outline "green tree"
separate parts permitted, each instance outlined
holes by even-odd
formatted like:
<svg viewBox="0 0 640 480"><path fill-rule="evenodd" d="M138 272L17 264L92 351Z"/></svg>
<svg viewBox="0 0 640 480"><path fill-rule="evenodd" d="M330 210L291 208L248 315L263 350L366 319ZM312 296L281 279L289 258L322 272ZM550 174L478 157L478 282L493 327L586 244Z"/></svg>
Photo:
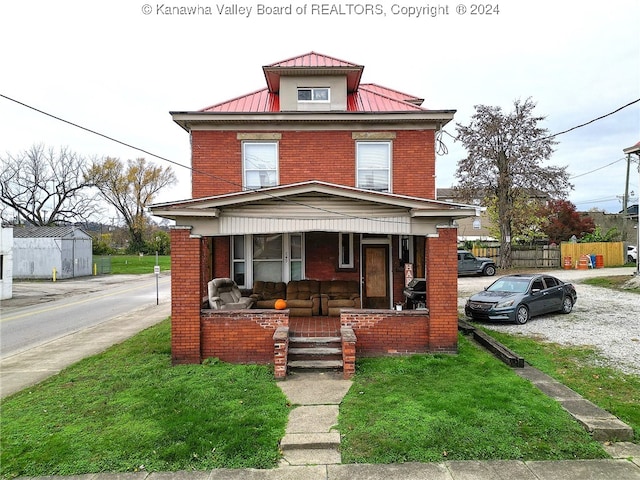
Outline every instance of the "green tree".
<svg viewBox="0 0 640 480"><path fill-rule="evenodd" d="M543 218L537 213L541 207L541 201L537 198L531 196L525 192L521 191L515 193L513 204L512 233L512 240L525 244L531 244L537 239L541 239L546 236L542 230ZM495 196L485 200L488 216L491 221L489 232L494 238L500 238L500 222L497 199Z"/></svg>
<svg viewBox="0 0 640 480"><path fill-rule="evenodd" d="M500 107L478 105L469 125L464 126L457 123L458 138L467 149L467 157L459 161L455 175L459 182L457 188L461 196L469 200L495 197L501 245L499 267L506 268L511 267L511 245L514 233L513 229L518 196L524 191L535 191L544 193L556 198L563 198L572 186L569 182L566 167L542 166L543 161L550 159L555 141L549 136L549 132L538 125L544 118L533 114L535 104L530 98L523 102L515 101L513 111L505 114Z"/></svg>
<svg viewBox="0 0 640 480"><path fill-rule="evenodd" d="M600 226L596 226L593 231L585 234L580 240L581 243L602 242L611 242L620 241L621 236L621 232L615 227L609 229L603 233Z"/></svg>
<svg viewBox="0 0 640 480"><path fill-rule="evenodd" d="M149 218L145 208L151 204L160 190L176 183L175 175L170 167L165 168L149 163L143 158L128 161L126 165L118 159L108 157L99 161L95 161L87 173L87 180L99 190L103 198L116 209L122 218L129 232L129 244L127 250L132 253L143 252L145 248L144 234L149 225Z"/></svg>
<svg viewBox="0 0 640 480"><path fill-rule="evenodd" d="M156 229L151 231L149 235L149 239L146 243L145 249L147 254L155 254L156 252L160 255L170 255L170 237L168 233L163 230Z"/></svg>

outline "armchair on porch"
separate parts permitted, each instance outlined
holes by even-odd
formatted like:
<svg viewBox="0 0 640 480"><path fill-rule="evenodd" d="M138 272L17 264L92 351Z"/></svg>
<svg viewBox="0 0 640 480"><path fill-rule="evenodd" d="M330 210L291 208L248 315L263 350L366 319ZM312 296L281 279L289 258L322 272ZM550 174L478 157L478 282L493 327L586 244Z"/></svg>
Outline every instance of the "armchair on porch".
<svg viewBox="0 0 640 480"><path fill-rule="evenodd" d="M211 309L233 310L251 308L255 300L250 297L243 297L237 284L231 278L216 278L208 282L208 295L209 305Z"/></svg>

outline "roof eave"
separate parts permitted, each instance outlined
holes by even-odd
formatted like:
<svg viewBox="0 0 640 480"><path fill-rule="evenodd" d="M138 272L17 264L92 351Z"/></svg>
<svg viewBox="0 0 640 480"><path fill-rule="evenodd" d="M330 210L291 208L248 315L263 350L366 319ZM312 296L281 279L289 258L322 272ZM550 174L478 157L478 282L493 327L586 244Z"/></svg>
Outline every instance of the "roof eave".
<svg viewBox="0 0 640 480"><path fill-rule="evenodd" d="M263 112L256 113L234 112L201 112L175 111L170 113L174 122L188 132L198 126L211 125L224 125L261 124L282 125L298 123L333 124L352 123L432 123L443 127L454 118L456 110L429 110L427 111L370 112Z"/></svg>

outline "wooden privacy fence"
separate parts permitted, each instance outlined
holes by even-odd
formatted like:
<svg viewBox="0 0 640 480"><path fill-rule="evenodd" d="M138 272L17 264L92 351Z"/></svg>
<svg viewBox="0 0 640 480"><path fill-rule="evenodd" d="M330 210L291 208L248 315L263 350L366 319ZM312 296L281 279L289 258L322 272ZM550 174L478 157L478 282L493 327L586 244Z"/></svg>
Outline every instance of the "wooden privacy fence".
<svg viewBox="0 0 640 480"><path fill-rule="evenodd" d="M512 247L512 267L538 268L557 268L561 267L561 257L560 248L555 246L537 246L524 249ZM477 256L490 258L499 263L499 257L500 247L479 247L473 246L472 253Z"/></svg>
<svg viewBox="0 0 640 480"><path fill-rule="evenodd" d="M581 256L586 255L602 256L604 268L625 265L625 249L624 242L569 243L564 241L560 247L554 246L540 246L524 249L512 246L512 266L528 268L562 268L567 260L572 268L577 268ZM477 256L490 258L499 263L499 257L500 247L481 247L473 246L472 253Z"/></svg>
<svg viewBox="0 0 640 480"><path fill-rule="evenodd" d="M625 248L623 242L605 242L583 243L573 243L563 242L561 245L561 257L564 259L571 259L571 263L574 268L582 255L602 255L604 267L608 267L621 266L625 264Z"/></svg>

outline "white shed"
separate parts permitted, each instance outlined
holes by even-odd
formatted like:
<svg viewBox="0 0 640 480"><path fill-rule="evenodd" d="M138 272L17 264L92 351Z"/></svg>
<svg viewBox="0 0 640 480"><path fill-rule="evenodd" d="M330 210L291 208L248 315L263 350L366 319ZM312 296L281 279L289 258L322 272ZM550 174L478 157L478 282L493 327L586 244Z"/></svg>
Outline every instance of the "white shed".
<svg viewBox="0 0 640 480"><path fill-rule="evenodd" d="M13 249L13 235L11 226L8 227L0 225L0 300L3 300L12 298L13 270L13 263L12 259Z"/></svg>
<svg viewBox="0 0 640 480"><path fill-rule="evenodd" d="M79 227L74 226L44 227L28 226L26 227L14 227L13 232L13 277L23 279L47 279L52 278L55 269L57 279L64 279L92 275L92 237Z"/></svg>

